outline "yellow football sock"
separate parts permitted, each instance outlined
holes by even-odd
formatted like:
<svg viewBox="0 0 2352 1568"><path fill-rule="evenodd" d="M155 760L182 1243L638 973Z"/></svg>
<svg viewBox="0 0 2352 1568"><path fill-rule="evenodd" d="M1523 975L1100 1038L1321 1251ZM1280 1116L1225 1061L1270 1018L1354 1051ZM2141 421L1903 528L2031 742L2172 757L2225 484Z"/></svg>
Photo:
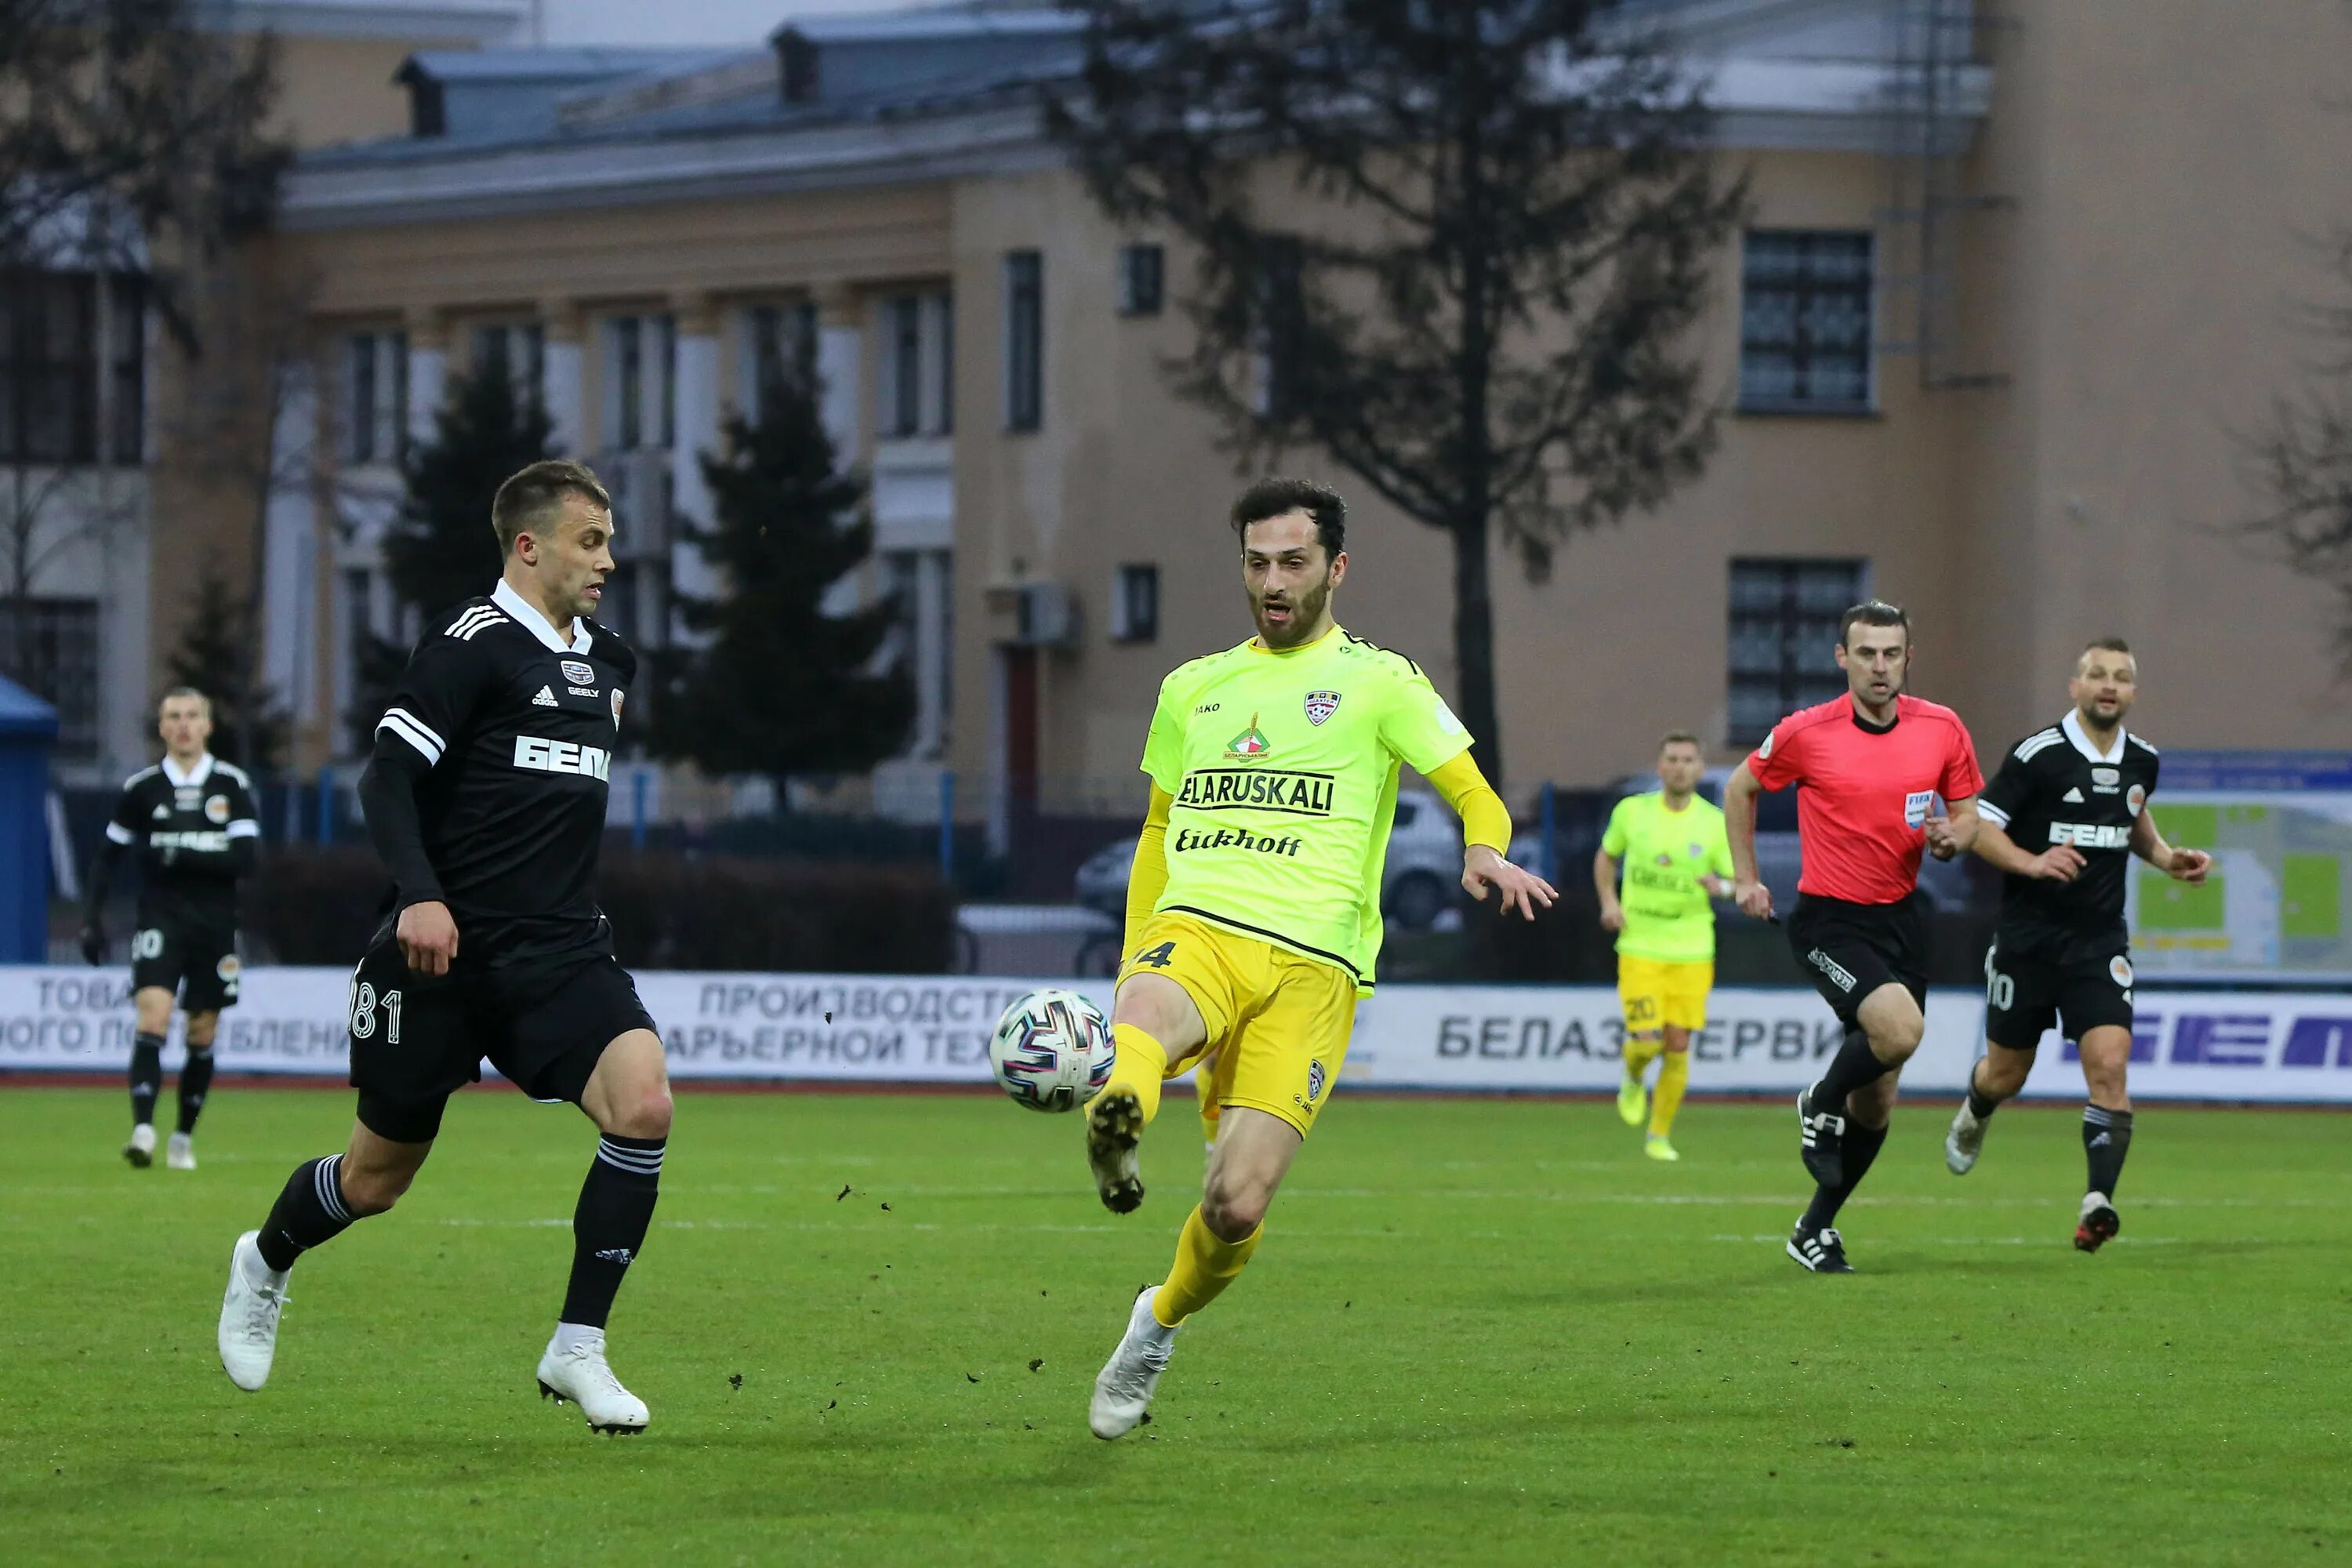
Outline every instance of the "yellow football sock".
<svg viewBox="0 0 2352 1568"><path fill-rule="evenodd" d="M1663 1039L1654 1037L1646 1038L1627 1036L1623 1047L1624 1070L1627 1080L1638 1082L1643 1078L1649 1066L1663 1051Z"/></svg>
<svg viewBox="0 0 2352 1568"><path fill-rule="evenodd" d="M1208 1227L1198 1205L1185 1222L1170 1276L1153 1298L1153 1316L1164 1327L1175 1327L1215 1300L1244 1268L1255 1250L1263 1233L1263 1225L1240 1242L1221 1241Z"/></svg>
<svg viewBox="0 0 2352 1568"><path fill-rule="evenodd" d="M1664 1052L1664 1061L1653 1096L1649 1133L1655 1137L1667 1137L1683 1099L1688 1079L1689 1058L1686 1050Z"/></svg>
<svg viewBox="0 0 2352 1568"><path fill-rule="evenodd" d="M1114 1025L1115 1066L1103 1092L1123 1086L1135 1091L1140 1102L1143 1119L1147 1126L1158 1113L1168 1059L1166 1050L1154 1037L1132 1023Z"/></svg>

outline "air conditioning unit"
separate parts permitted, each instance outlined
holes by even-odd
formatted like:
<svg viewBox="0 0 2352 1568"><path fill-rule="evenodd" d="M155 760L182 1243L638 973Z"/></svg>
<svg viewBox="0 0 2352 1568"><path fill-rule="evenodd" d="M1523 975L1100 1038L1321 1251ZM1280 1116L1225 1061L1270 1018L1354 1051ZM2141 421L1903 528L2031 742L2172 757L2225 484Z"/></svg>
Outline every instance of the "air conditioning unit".
<svg viewBox="0 0 2352 1568"><path fill-rule="evenodd" d="M1020 646L1061 648L1075 647L1078 637L1078 611L1066 585L1051 582L1034 582L1017 584L1015 606L1015 642Z"/></svg>
<svg viewBox="0 0 2352 1568"><path fill-rule="evenodd" d="M613 498L616 527L615 553L625 560L667 555L673 537L670 454L658 448L607 452L593 466Z"/></svg>

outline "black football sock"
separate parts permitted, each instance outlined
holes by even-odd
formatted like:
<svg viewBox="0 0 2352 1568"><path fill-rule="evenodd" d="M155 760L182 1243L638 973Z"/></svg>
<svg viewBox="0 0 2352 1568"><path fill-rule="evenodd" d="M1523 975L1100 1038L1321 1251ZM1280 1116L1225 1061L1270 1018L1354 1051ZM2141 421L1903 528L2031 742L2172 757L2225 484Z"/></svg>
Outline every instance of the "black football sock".
<svg viewBox="0 0 2352 1568"><path fill-rule="evenodd" d="M1890 1069L1887 1065L1880 1061L1871 1049L1866 1035L1858 1027L1847 1029L1841 1047L1824 1074L1813 1097L1816 1112L1828 1110L1843 1116L1845 1101L1852 1093L1874 1082Z"/></svg>
<svg viewBox="0 0 2352 1568"><path fill-rule="evenodd" d="M178 1118L177 1131L183 1134L193 1134L204 1106L214 1074L214 1057L211 1048L191 1046L177 1083Z"/></svg>
<svg viewBox="0 0 2352 1568"><path fill-rule="evenodd" d="M339 1154L305 1163L291 1174L259 1233L257 1245L264 1260L270 1268L283 1273L302 1252L329 1241L355 1223L340 1186L340 1173L344 1156Z"/></svg>
<svg viewBox="0 0 2352 1568"><path fill-rule="evenodd" d="M2130 1110L2114 1110L2088 1103L2084 1115L2082 1131L2088 1169L2086 1191L2104 1194L2112 1201L2130 1144L2134 1117Z"/></svg>
<svg viewBox="0 0 2352 1568"><path fill-rule="evenodd" d="M163 1077L161 1056L164 1042L163 1036L141 1032L135 1036L129 1074L130 1091L134 1125L152 1124L155 1104L160 1093Z"/></svg>
<svg viewBox="0 0 2352 1568"><path fill-rule="evenodd" d="M1842 1159L1844 1178L1836 1189L1819 1185L1806 1211L1802 1224L1809 1229L1817 1229L1833 1225L1843 1206L1867 1173L1888 1137L1888 1127L1866 1128L1850 1121L1843 1142Z"/></svg>
<svg viewBox="0 0 2352 1568"><path fill-rule="evenodd" d="M575 1254L561 1318L562 1323L602 1329L627 1269L642 1248L656 1202L659 1174L666 1145L666 1139L632 1139L607 1134L601 1138L598 1152L581 1191L574 1219Z"/></svg>
<svg viewBox="0 0 2352 1568"><path fill-rule="evenodd" d="M1967 1102L1971 1114L1980 1121L1990 1117L1998 1108L2000 1101L1983 1096L1978 1086L1979 1071L1986 1058L1980 1058L1971 1068L1968 1083Z"/></svg>

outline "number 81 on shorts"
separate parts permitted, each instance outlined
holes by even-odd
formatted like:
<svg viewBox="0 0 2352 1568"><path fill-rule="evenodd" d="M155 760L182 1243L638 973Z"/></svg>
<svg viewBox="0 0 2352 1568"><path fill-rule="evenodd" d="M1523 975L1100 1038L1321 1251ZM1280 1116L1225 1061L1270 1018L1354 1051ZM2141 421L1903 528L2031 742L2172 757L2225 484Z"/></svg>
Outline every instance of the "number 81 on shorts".
<svg viewBox="0 0 2352 1568"><path fill-rule="evenodd" d="M357 981L351 995L350 1033L354 1039L364 1040L373 1037L379 1026L379 1010L387 1044L399 1045L401 1037L402 993L396 989L378 993L372 982Z"/></svg>

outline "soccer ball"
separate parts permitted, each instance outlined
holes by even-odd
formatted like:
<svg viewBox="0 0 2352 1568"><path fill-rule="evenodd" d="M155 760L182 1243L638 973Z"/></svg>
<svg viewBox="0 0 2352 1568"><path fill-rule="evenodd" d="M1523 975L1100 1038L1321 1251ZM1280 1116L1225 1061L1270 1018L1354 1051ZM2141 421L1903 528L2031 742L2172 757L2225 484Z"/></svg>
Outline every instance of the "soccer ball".
<svg viewBox="0 0 2352 1568"><path fill-rule="evenodd" d="M1021 995L1001 1016L990 1046L991 1065L998 1083L1017 1104L1038 1111L1066 1112L1090 1100L1108 1081L1115 1059L1111 1024L1086 996L1067 989L1045 989Z"/></svg>

